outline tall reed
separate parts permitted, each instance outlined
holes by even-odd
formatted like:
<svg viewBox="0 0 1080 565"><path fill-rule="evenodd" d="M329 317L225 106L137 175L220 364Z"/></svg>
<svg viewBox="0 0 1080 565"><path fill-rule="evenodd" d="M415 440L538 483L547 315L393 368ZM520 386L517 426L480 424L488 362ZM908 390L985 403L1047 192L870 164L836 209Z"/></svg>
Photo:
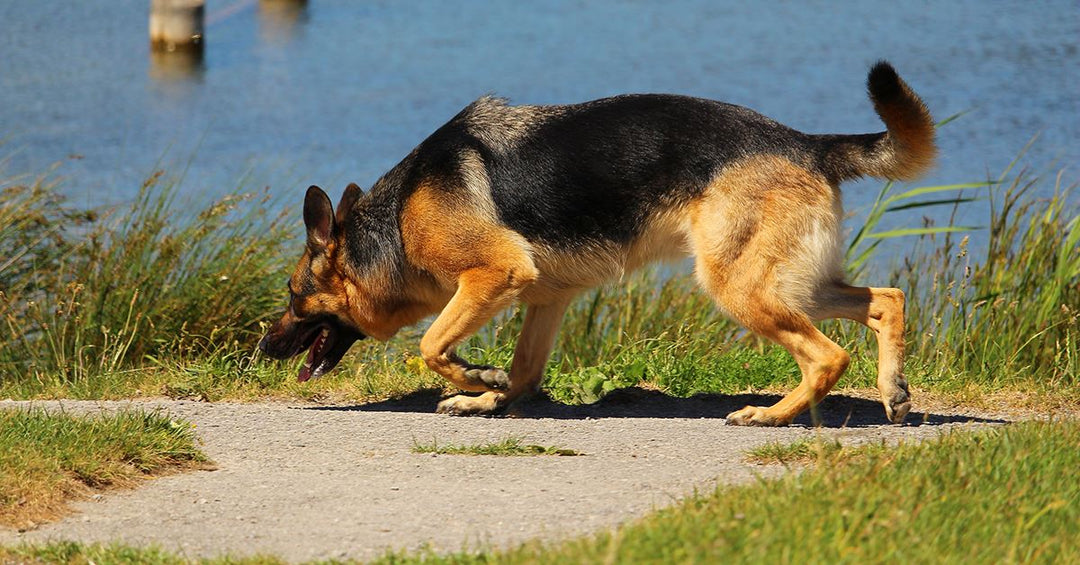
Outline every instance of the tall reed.
<svg viewBox="0 0 1080 565"><path fill-rule="evenodd" d="M26 183L6 182L0 203L0 306L0 376L5 380L50 379L73 383L137 366L151 358L182 354L207 342L232 344L231 349L252 347L262 323L280 304L287 262L281 251L289 247L293 232L290 214L270 215L267 193L232 193L192 215L175 207L175 189L158 172L145 181L134 201L127 207L98 211L77 209L63 202L50 175Z"/></svg>
<svg viewBox="0 0 1080 565"><path fill-rule="evenodd" d="M908 291L910 355L925 367L927 381L964 381L996 386L1030 383L1050 389L1075 390L1080 383L1080 220L1080 206L1074 197L1075 186L1063 186L1061 173L1056 178L1052 196L1041 198L1030 196L1042 180L1022 172L1000 188L991 190L988 229L980 233L927 236L920 247L925 251L912 254L893 274L894 280Z"/></svg>

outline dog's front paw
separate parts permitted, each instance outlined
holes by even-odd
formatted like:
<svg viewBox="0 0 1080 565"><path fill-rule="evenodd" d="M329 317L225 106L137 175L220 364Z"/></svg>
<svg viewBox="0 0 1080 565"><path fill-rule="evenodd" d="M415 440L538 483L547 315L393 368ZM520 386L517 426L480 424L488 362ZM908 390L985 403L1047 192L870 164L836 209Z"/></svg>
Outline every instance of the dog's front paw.
<svg viewBox="0 0 1080 565"><path fill-rule="evenodd" d="M727 415L726 422L729 425L754 426L786 426L789 422L781 420L768 414L766 408L751 406L747 407Z"/></svg>
<svg viewBox="0 0 1080 565"><path fill-rule="evenodd" d="M508 374L503 370L498 368L486 366L471 366L464 373L466 378L470 381L484 386L493 390L509 390L510 382Z"/></svg>
<svg viewBox="0 0 1080 565"><path fill-rule="evenodd" d="M439 402L436 412L458 416L477 415L488 415L498 412L502 407L500 401L501 394L489 392L479 396L457 395Z"/></svg>

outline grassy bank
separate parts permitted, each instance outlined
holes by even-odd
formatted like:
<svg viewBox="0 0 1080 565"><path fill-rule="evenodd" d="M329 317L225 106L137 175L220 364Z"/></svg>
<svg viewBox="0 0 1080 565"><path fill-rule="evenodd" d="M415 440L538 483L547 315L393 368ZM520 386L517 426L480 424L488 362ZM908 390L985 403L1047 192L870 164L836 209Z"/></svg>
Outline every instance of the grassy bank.
<svg viewBox="0 0 1080 565"><path fill-rule="evenodd" d="M299 252L299 212L270 217L265 194L233 194L194 213L176 209L172 187L154 174L130 207L110 211L77 209L63 202L51 177L9 180L0 188L0 397L32 398L53 397L100 398L151 395L219 400L278 396L367 400L443 385L415 355L420 329L409 329L387 344L360 344L331 376L301 386L294 382L297 361L280 363L261 358L254 347L266 323L278 315L285 302L284 280ZM853 228L849 255L854 282L899 286L908 294L908 378L915 388L943 394L974 397L996 390L1065 403L1080 403L1080 252L1080 222L1075 192L1060 179L1009 173L1001 182L901 190L886 184L864 223ZM546 383L549 394L564 402L589 402L616 388L640 384L676 395L792 387L799 377L796 365L784 351L754 338L718 314L708 298L696 290L691 274L678 270L673 274L648 271L629 276L623 283L588 292L575 302L566 318ZM900 230L883 230L887 217L910 218L929 208L972 206L972 197L992 199L984 230L922 223ZM840 386L873 387L876 345L861 326L829 322L823 329L853 353L854 363ZM461 347L465 356L477 362L508 365L521 314L511 311ZM868 269L883 240L899 237L910 252L887 271Z"/></svg>
<svg viewBox="0 0 1080 565"><path fill-rule="evenodd" d="M431 553L393 554L376 561L382 563L761 563L1070 563L1080 560L1080 548L1075 543L1080 525L1080 424L1075 422L1029 422L989 430L953 432L931 442L895 447L870 446L853 450L819 449L812 467L802 473L742 487L723 487L712 493L695 496L616 529L558 544L530 543L505 551L466 552L444 555ZM185 560L161 550L62 543L53 545L0 548L0 559L49 563L181 563ZM216 559L204 563L280 563L271 556L246 559Z"/></svg>
<svg viewBox="0 0 1080 565"><path fill-rule="evenodd" d="M0 409L0 525L21 528L28 528L63 514L72 499L84 497L98 490L132 486L142 478L206 464L206 460L196 447L194 434L190 425L162 414L131 411L78 417L60 412L49 412L38 409Z"/></svg>

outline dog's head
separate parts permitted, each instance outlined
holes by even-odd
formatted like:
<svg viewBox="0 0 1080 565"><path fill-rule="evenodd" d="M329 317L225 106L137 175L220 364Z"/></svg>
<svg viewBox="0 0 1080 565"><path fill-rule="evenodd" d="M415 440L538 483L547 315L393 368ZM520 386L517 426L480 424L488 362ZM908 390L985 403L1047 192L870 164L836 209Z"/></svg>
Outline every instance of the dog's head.
<svg viewBox="0 0 1080 565"><path fill-rule="evenodd" d="M297 375L300 382L323 375L334 368L353 343L366 337L363 323L350 295L356 295L355 284L347 278L342 265L341 233L342 218L336 218L329 198L319 187L311 186L306 193L303 211L307 241L305 251L288 283L289 301L287 309L281 319L274 323L260 342L259 347L268 356L278 359L286 359L307 350L307 359ZM360 189L354 183L346 189L338 208L339 215L347 211L360 195Z"/></svg>

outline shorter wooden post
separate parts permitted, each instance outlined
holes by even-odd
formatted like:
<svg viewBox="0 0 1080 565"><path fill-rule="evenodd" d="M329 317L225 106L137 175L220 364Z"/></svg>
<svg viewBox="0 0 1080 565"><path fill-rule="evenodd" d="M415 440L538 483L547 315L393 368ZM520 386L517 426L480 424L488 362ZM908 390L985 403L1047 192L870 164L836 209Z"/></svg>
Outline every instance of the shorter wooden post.
<svg viewBox="0 0 1080 565"><path fill-rule="evenodd" d="M301 23L307 19L307 0L260 0L258 14L260 34L263 39L273 43L286 43L292 39Z"/></svg>

